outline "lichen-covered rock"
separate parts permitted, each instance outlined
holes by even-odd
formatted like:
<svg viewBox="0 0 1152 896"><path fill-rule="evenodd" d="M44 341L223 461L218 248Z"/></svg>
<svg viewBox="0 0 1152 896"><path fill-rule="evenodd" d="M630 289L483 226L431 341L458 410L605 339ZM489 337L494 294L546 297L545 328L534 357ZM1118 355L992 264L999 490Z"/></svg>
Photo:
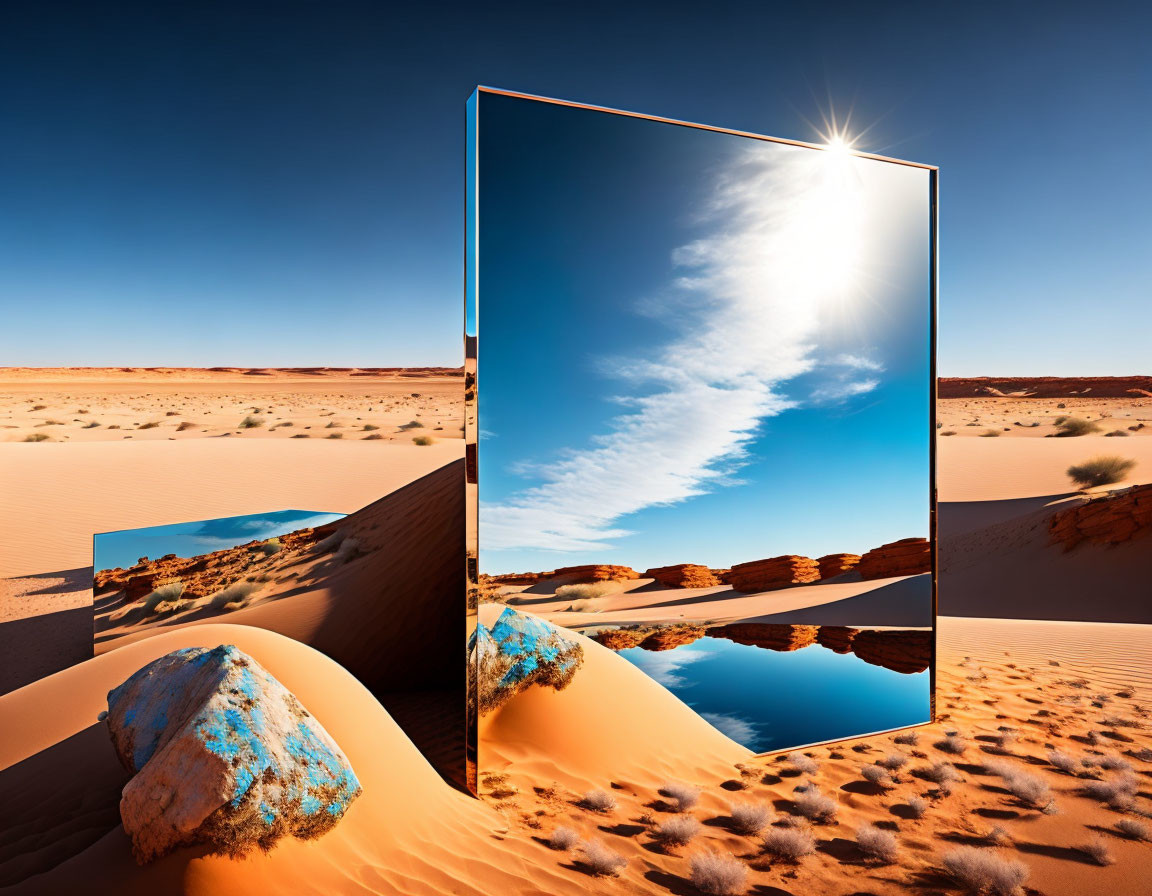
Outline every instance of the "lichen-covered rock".
<svg viewBox="0 0 1152 896"><path fill-rule="evenodd" d="M119 811L138 863L146 863L185 845L204 844L235 856L257 848L266 849L286 834L305 839L319 836L337 824L362 788L346 757L327 732L287 689L250 657L231 644L212 648L185 648L149 663L108 694L107 726L120 761L134 775L123 790Z"/></svg>
<svg viewBox="0 0 1152 896"><path fill-rule="evenodd" d="M559 629L540 619L505 608L491 629L479 623L469 642L469 672L475 678L470 690L474 695L481 715L494 710L530 685L542 685L561 690L569 685L583 660L583 647L576 641L563 635Z"/></svg>

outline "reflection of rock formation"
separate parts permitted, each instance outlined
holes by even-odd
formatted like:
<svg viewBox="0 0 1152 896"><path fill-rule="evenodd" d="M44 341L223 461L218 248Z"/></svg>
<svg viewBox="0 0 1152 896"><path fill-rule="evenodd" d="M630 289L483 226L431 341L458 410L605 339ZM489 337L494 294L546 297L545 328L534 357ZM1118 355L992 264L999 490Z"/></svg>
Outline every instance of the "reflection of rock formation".
<svg viewBox="0 0 1152 896"><path fill-rule="evenodd" d="M817 581L820 577L819 564L811 558L795 555L786 555L778 557L738 564L732 567L727 576L727 581L735 590L748 593L753 593L777 589L792 585Z"/></svg>
<svg viewBox="0 0 1152 896"><path fill-rule="evenodd" d="M610 629L596 633L593 638L604 646L615 651L638 647L647 636L647 630Z"/></svg>
<svg viewBox="0 0 1152 896"><path fill-rule="evenodd" d="M646 636L639 646L646 650L653 651L661 651L670 650L680 646L694 642L705 635L705 630L702 626L686 625L659 628Z"/></svg>
<svg viewBox="0 0 1152 896"><path fill-rule="evenodd" d="M819 578L824 579L830 578L855 569L861 559L860 555L845 553L835 553L818 558Z"/></svg>
<svg viewBox="0 0 1152 896"><path fill-rule="evenodd" d="M1036 377L1002 378L979 377L963 378L939 378L938 397L942 399L975 397L1000 394L1008 397L1013 393L1028 393L1022 397L1048 398L1065 397L1088 394L1095 398L1123 398L1133 394L1146 394L1152 390L1152 376L1132 376L1128 377Z"/></svg>
<svg viewBox="0 0 1152 896"><path fill-rule="evenodd" d="M577 642L565 637L559 629L541 620L506 608L491 629L479 623L469 642L469 673L476 677L469 687L469 699L475 697L481 714L494 710L523 689L533 685L548 686L560 691L570 683L583 660L583 647Z"/></svg>
<svg viewBox="0 0 1152 896"><path fill-rule="evenodd" d="M820 626L816 641L821 645L837 653L843 654L851 652L853 642L860 629L840 626Z"/></svg>
<svg viewBox="0 0 1152 896"><path fill-rule="evenodd" d="M720 580L708 567L697 564L684 563L671 566L649 569L643 573L643 577L652 578L666 587L683 588L698 588L713 587L720 584Z"/></svg>
<svg viewBox="0 0 1152 896"><path fill-rule="evenodd" d="M1093 499L1087 502L1052 515L1049 522L1049 530L1053 541L1063 544L1066 550L1070 550L1083 541L1106 544L1117 544L1125 542L1152 529L1152 483L1132 487Z"/></svg>
<svg viewBox="0 0 1152 896"><path fill-rule="evenodd" d="M861 557L858 566L861 577L866 580L919 574L931 571L931 545L926 538L906 538L871 550Z"/></svg>
<svg viewBox="0 0 1152 896"><path fill-rule="evenodd" d="M708 628L708 636L723 638L742 644L780 651L792 651L807 647L817 642L818 626L756 623L736 623Z"/></svg>
<svg viewBox="0 0 1152 896"><path fill-rule="evenodd" d="M108 694L107 724L117 755L134 776L124 788L119 810L138 862L149 862L181 846L201 843L234 855L270 846L285 835L314 838L334 827L362 789L347 759L318 721L274 678L253 659L229 644L213 648L185 648L154 660Z"/></svg>
<svg viewBox="0 0 1152 896"><path fill-rule="evenodd" d="M926 670L930 665L935 635L930 631L902 630L862 630L853 638L852 651L863 661L902 673L917 673Z"/></svg>

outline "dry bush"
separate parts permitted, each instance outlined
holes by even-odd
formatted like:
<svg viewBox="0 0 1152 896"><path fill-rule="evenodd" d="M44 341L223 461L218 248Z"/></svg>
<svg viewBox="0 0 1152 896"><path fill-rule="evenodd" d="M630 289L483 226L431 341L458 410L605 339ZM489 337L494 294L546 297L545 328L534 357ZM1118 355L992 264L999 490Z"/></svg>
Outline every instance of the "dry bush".
<svg viewBox="0 0 1152 896"><path fill-rule="evenodd" d="M23 440L25 442L41 442L49 440L50 438L47 434L39 433L34 433L26 436Z"/></svg>
<svg viewBox="0 0 1152 896"><path fill-rule="evenodd" d="M873 764L865 766L861 769L861 776L868 782L885 789L889 788L893 785L893 781L887 770L878 765Z"/></svg>
<svg viewBox="0 0 1152 896"><path fill-rule="evenodd" d="M1001 435L1000 431L992 429L985 429L980 435L980 437L988 438L993 437L998 437Z"/></svg>
<svg viewBox="0 0 1152 896"><path fill-rule="evenodd" d="M589 840L580 845L583 856L582 864L597 876L616 876L627 864L627 860L621 855L608 847L599 840Z"/></svg>
<svg viewBox="0 0 1152 896"><path fill-rule="evenodd" d="M1057 418L1057 437L1077 437L1100 431L1100 425L1082 418L1066 416Z"/></svg>
<svg viewBox="0 0 1152 896"><path fill-rule="evenodd" d="M801 752L797 751L793 751L787 755L787 760L797 772L805 774L813 774L817 772L819 767L815 760Z"/></svg>
<svg viewBox="0 0 1152 896"><path fill-rule="evenodd" d="M653 835L659 842L669 845L686 845L699 833L701 826L700 822L693 816L680 816L666 820L654 829Z"/></svg>
<svg viewBox="0 0 1152 896"><path fill-rule="evenodd" d="M690 861L690 880L694 887L703 893L713 896L734 896L745 891L747 884L747 865L728 854L702 853L692 857Z"/></svg>
<svg viewBox="0 0 1152 896"><path fill-rule="evenodd" d="M907 800L907 805L910 810L914 818L921 818L927 813L928 807L928 803L923 799L919 797L912 797Z"/></svg>
<svg viewBox="0 0 1152 896"><path fill-rule="evenodd" d="M990 850L973 847L961 847L944 855L942 859L942 865L945 872L971 893L995 896L1015 896L1029 876L1029 869L1021 862L1005 858Z"/></svg>
<svg viewBox="0 0 1152 896"><path fill-rule="evenodd" d="M1123 818L1116 823L1117 830L1124 836L1134 840L1147 841L1152 839L1152 834L1144 823L1133 819Z"/></svg>
<svg viewBox="0 0 1152 896"><path fill-rule="evenodd" d="M748 835L753 835L758 833L773 822L775 815L771 808L764 804L746 803L733 805L730 809L733 829L738 833Z"/></svg>
<svg viewBox="0 0 1152 896"><path fill-rule="evenodd" d="M935 748L943 752L954 755L961 755L968 749L968 741L962 736L958 734L952 734L939 741L934 744Z"/></svg>
<svg viewBox="0 0 1152 896"><path fill-rule="evenodd" d="M1086 784L1083 789L1084 795L1098 800L1102 802L1110 802L1127 797L1130 801L1138 791L1138 781L1132 773L1123 774L1110 780L1093 781Z"/></svg>
<svg viewBox="0 0 1152 896"><path fill-rule="evenodd" d="M804 828L772 828L763 834L761 839L763 850L779 859L794 862L798 862L801 858L814 854L815 850L815 839L810 831Z"/></svg>
<svg viewBox="0 0 1152 896"><path fill-rule="evenodd" d="M801 816L817 823L828 823L834 820L838 808L835 800L822 794L814 785L794 800L794 806L797 813Z"/></svg>
<svg viewBox="0 0 1152 896"><path fill-rule="evenodd" d="M875 764L890 771L897 771L905 766L910 759L906 754L899 752L888 753L883 759L877 761Z"/></svg>
<svg viewBox="0 0 1152 896"><path fill-rule="evenodd" d="M911 731L896 735L893 739L894 743L900 745L916 746L919 741L919 733L914 731Z"/></svg>
<svg viewBox="0 0 1152 896"><path fill-rule="evenodd" d="M554 849L565 851L572 849L579 841L579 834L574 830L567 827L559 827L554 830L549 839L549 846Z"/></svg>
<svg viewBox="0 0 1152 896"><path fill-rule="evenodd" d="M1047 811L1054 807L1053 797L1049 786L1043 779L1003 762L986 762L983 767L987 772L1002 779L1007 790L1030 807Z"/></svg>
<svg viewBox="0 0 1152 896"><path fill-rule="evenodd" d="M1080 764L1078 760L1070 754L1057 750L1050 750L1047 754L1047 761L1055 768L1067 774L1074 775L1078 774L1080 769Z"/></svg>
<svg viewBox="0 0 1152 896"><path fill-rule="evenodd" d="M599 812L607 812L613 810L617 807L617 800L613 795L603 790L597 789L588 791L584 794L581 800L581 805L591 810Z"/></svg>
<svg viewBox="0 0 1152 896"><path fill-rule="evenodd" d="M265 541L259 546L259 550L266 555L270 556L276 554L282 549L282 545L278 537L274 537Z"/></svg>
<svg viewBox="0 0 1152 896"><path fill-rule="evenodd" d="M565 585L558 587L554 593L557 598L563 600L591 600L605 596L619 590L619 584L612 582L594 582Z"/></svg>
<svg viewBox="0 0 1152 896"><path fill-rule="evenodd" d="M1107 770L1128 772L1132 772L1132 766L1127 760L1115 753L1110 753L1100 757L1096 764L1101 768Z"/></svg>
<svg viewBox="0 0 1152 896"><path fill-rule="evenodd" d="M992 827L984 836L984 840L990 845L999 846L1004 846L1011 842L1011 836L1005 828L997 825Z"/></svg>
<svg viewBox="0 0 1152 896"><path fill-rule="evenodd" d="M184 592L185 586L181 581L158 586L143 600L142 604L146 613L154 613L158 612L160 604L176 601Z"/></svg>
<svg viewBox="0 0 1152 896"><path fill-rule="evenodd" d="M699 799L700 793L699 789L680 782L667 782L658 791L660 795L672 801L672 811L681 812L688 811L696 805Z"/></svg>
<svg viewBox="0 0 1152 896"><path fill-rule="evenodd" d="M917 769L915 773L918 777L943 786L962 780L961 775L951 763L946 761L940 761L928 767Z"/></svg>
<svg viewBox="0 0 1152 896"><path fill-rule="evenodd" d="M1067 468L1067 474L1075 483L1083 488L1090 488L1122 481L1136 465L1135 460L1122 458L1118 456L1098 456Z"/></svg>
<svg viewBox="0 0 1152 896"><path fill-rule="evenodd" d="M264 421L259 418L251 416L246 416L239 425L240 429L257 428L264 425Z"/></svg>
<svg viewBox="0 0 1152 896"><path fill-rule="evenodd" d="M237 582L212 595L209 601L210 608L218 610L225 609L236 609L260 588L259 584L254 582ZM236 604L236 607L229 607L230 604Z"/></svg>
<svg viewBox="0 0 1152 896"><path fill-rule="evenodd" d="M1115 860L1107 846L1101 839L1095 839L1076 847L1078 850L1088 856L1099 865L1105 866L1113 864Z"/></svg>
<svg viewBox="0 0 1152 896"><path fill-rule="evenodd" d="M894 834L870 824L864 824L857 831L857 845L865 854L882 862L888 864L895 862L899 854L899 843Z"/></svg>
<svg viewBox="0 0 1152 896"><path fill-rule="evenodd" d="M430 436L418 436L413 438L413 443L418 446L429 446L435 444L436 440Z"/></svg>

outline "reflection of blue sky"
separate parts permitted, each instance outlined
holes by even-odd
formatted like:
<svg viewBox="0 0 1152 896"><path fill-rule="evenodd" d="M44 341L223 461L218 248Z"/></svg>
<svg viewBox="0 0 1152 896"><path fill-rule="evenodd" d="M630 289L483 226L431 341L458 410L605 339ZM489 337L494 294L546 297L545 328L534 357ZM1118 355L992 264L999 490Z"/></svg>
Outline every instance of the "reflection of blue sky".
<svg viewBox="0 0 1152 896"><path fill-rule="evenodd" d="M855 736L929 721L930 712L930 673L904 674L866 663L851 654L838 654L817 645L786 653L707 637L669 651L651 652L634 647L619 654L647 673L729 737L758 752Z"/></svg>
<svg viewBox="0 0 1152 896"><path fill-rule="evenodd" d="M345 514L298 510L285 510L263 513L96 534L94 538L94 570L133 566L141 556L155 559L170 553L183 557L191 557L257 540L263 540L301 529L314 527L343 518Z"/></svg>
<svg viewBox="0 0 1152 896"><path fill-rule="evenodd" d="M820 153L726 135L498 97L482 97L480 171L480 307L481 550L486 573L593 562L619 563L642 568L686 561L718 566L784 553L861 552L895 538L928 534L929 357L927 175L923 170Z"/></svg>

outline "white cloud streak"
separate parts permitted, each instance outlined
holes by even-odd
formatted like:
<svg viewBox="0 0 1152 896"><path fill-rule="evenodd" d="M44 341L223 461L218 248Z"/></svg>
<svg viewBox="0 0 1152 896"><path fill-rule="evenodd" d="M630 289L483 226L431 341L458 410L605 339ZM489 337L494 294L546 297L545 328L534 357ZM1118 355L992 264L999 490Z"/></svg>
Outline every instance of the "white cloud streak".
<svg viewBox="0 0 1152 896"><path fill-rule="evenodd" d="M615 371L631 388L621 413L585 447L569 452L549 465L533 468L542 481L499 502L482 504L480 523L483 550L538 549L569 552L602 549L629 532L620 521L645 508L677 503L724 485L741 462L761 422L795 405L778 391L780 384L813 370L821 310L842 301L860 252L858 210L853 203L852 177L829 154L756 143L735 159L717 180L713 196L699 219L712 233L674 251L672 261L680 273L664 303L663 315L678 334L648 359L619 361Z"/></svg>

